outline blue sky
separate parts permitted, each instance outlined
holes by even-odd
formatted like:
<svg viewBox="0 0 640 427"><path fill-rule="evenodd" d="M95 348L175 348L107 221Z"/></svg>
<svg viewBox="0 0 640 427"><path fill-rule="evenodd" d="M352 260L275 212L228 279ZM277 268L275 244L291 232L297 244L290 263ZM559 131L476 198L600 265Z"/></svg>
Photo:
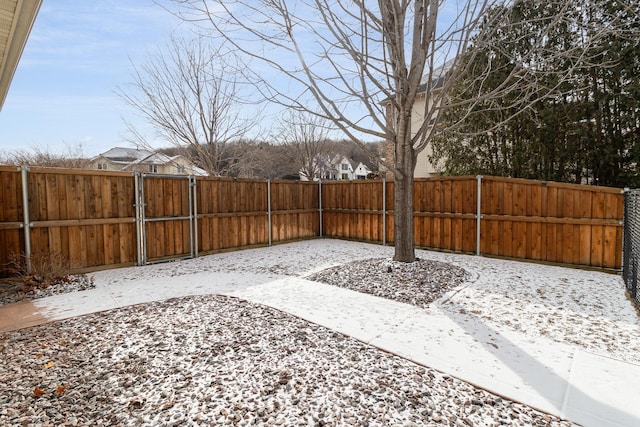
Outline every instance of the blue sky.
<svg viewBox="0 0 640 427"><path fill-rule="evenodd" d="M149 0L44 0L15 74L0 116L0 150L9 151L37 146L58 153L67 153L67 147L77 147L80 143L86 156L96 155L116 145L126 145L126 127L123 117L135 123L137 115L115 93L118 87L126 86L131 80L131 62L146 60L148 51L167 42L172 31L180 31L184 28L179 20Z"/></svg>

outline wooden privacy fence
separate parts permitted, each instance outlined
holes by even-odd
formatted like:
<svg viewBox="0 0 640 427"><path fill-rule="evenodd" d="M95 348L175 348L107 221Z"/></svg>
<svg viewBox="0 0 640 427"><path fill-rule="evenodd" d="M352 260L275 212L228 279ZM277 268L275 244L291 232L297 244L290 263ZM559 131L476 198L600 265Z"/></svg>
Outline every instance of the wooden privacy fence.
<svg viewBox="0 0 640 427"><path fill-rule="evenodd" d="M620 268L622 245L623 194L620 189L493 177L464 177L416 179L414 191L414 220L415 244L421 247L507 257L608 268ZM377 181L349 182L334 181L322 183L322 201L323 231L324 236L388 243L393 243L393 183Z"/></svg>
<svg viewBox="0 0 640 427"><path fill-rule="evenodd" d="M53 253L68 261L73 272L107 267L139 265L162 260L191 257L203 253L316 237L319 231L319 211L318 184L287 181L254 181L103 171L0 167L0 277L9 275L8 265L13 254L31 254L30 258L42 259Z"/></svg>
<svg viewBox="0 0 640 427"><path fill-rule="evenodd" d="M7 276L11 254L30 254L33 258L55 253L68 260L72 271L131 265L139 265L162 260L190 257L205 253L323 236L392 244L394 238L393 215L393 183L377 180L348 182L334 181L318 183L283 181L241 180L101 171L0 167L0 276ZM618 189L488 177L416 179L414 197L416 245L428 248L610 268L621 266L623 195Z"/></svg>

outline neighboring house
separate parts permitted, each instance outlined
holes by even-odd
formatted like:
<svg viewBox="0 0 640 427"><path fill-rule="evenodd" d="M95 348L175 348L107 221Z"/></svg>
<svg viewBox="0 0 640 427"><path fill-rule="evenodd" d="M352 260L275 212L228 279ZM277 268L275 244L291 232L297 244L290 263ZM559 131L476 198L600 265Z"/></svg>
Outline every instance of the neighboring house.
<svg viewBox="0 0 640 427"><path fill-rule="evenodd" d="M90 169L139 172L146 173L189 175L207 176L207 174L204 170L196 166L189 160L181 155L173 156L169 156L165 154L142 149L115 147L101 154L90 160L89 165Z"/></svg>
<svg viewBox="0 0 640 427"><path fill-rule="evenodd" d="M371 171L368 166L361 162L357 164L347 157L345 156L337 155L330 159L319 158L316 161L318 171L313 178L314 181L321 180L349 180L366 179L368 175ZM300 174L300 180L305 181L309 181L309 178L302 171Z"/></svg>
<svg viewBox="0 0 640 427"><path fill-rule="evenodd" d="M366 165L361 162L360 162L354 171L354 178L358 180L363 180L367 178L367 177L371 172L371 171Z"/></svg>
<svg viewBox="0 0 640 427"><path fill-rule="evenodd" d="M429 94L426 90L427 86L426 81L420 86L412 112L412 121L411 128L413 132L421 126L425 119L425 109L426 105L431 106L433 95L442 89L444 81L444 76L449 70L453 63L453 60L434 70L432 75L437 76L432 83L433 88ZM433 148L431 144L428 144L425 149L418 154L414 173L414 177L419 178L426 178L440 175L438 165L432 164L429 158L433 153ZM393 158L394 149L392 141L387 141L385 150L387 158ZM391 172L387 171L387 178L392 178ZM385 101L388 107L388 101Z"/></svg>

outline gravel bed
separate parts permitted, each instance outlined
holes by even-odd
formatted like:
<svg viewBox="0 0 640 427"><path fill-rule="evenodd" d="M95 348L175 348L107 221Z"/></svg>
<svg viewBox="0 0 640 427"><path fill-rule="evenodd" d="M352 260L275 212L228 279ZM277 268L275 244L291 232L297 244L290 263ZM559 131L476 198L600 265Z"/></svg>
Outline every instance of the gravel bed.
<svg viewBox="0 0 640 427"><path fill-rule="evenodd" d="M451 377L373 348L353 339L270 308L223 296L196 296L124 308L8 333L0 334L0 355L5 362L0 367L0 425L22 426L31 425L47 426L106 425L138 426L183 425L390 426L532 426L567 426L571 424L523 405L506 400Z"/></svg>
<svg viewBox="0 0 640 427"><path fill-rule="evenodd" d="M307 279L341 287L425 308L434 301L442 296L449 290L454 288L469 279L469 275L464 269L442 262L420 259L413 263L396 262L386 258L381 258L353 262L330 268L311 275Z"/></svg>
<svg viewBox="0 0 640 427"><path fill-rule="evenodd" d="M31 300L69 292L76 292L95 288L95 286L93 278L83 274L84 275L71 275L49 285L45 288L38 288L25 292L23 288L23 283L15 279L5 279L0 282L0 305L8 304L24 300Z"/></svg>

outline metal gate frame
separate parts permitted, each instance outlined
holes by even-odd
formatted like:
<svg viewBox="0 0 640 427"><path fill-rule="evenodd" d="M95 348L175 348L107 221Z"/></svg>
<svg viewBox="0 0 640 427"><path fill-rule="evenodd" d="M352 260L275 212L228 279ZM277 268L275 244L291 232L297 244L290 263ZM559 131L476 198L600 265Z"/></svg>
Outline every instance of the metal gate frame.
<svg viewBox="0 0 640 427"><path fill-rule="evenodd" d="M135 173L135 192L137 200L135 204L136 220L136 233L138 254L137 263L139 266L185 259L194 258L198 256L198 247L197 236L198 232L197 217L197 194L196 177L192 175L178 175L147 173ZM188 199L189 212L188 216L168 217L159 217L147 218L145 198L145 178L154 178L169 179L188 180ZM147 250L147 224L152 222L173 221L179 221L182 220L189 220L189 255L184 255L154 260L149 260Z"/></svg>

